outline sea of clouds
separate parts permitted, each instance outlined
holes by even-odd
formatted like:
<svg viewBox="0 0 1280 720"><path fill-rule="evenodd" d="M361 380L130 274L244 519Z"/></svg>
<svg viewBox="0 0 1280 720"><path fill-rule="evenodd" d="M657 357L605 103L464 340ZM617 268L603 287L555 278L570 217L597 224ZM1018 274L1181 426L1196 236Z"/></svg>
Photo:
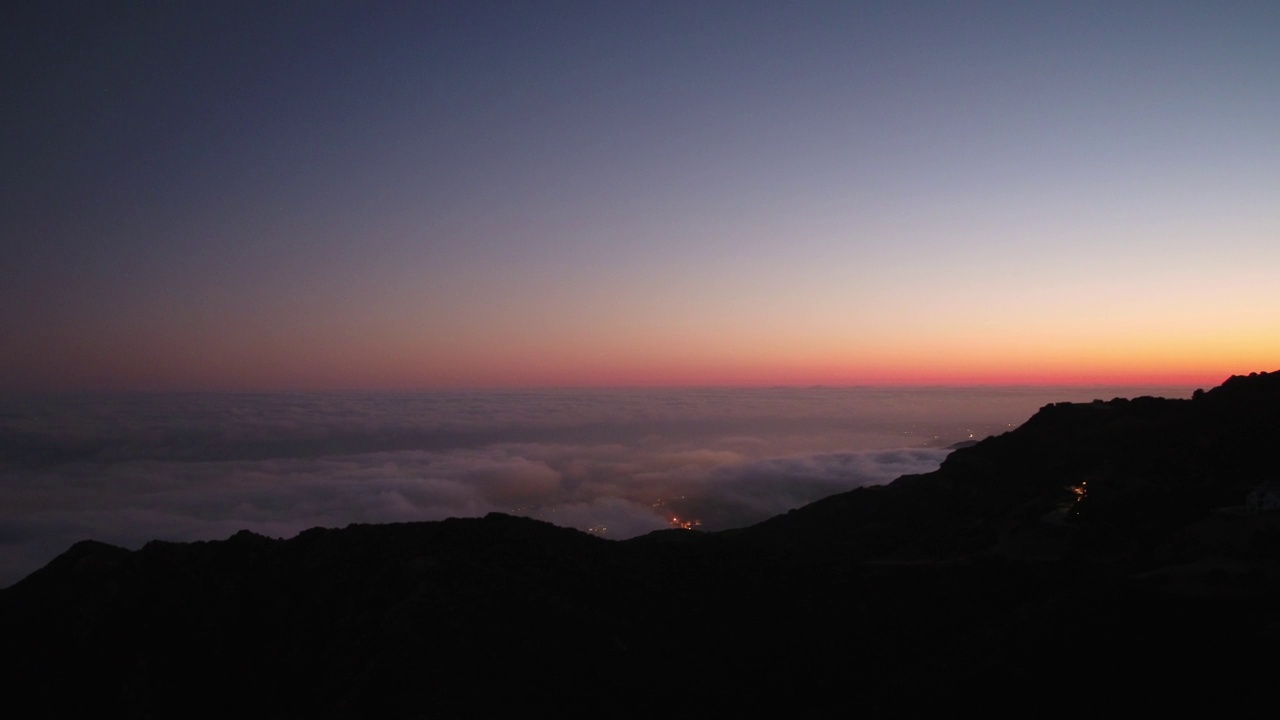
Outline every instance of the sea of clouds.
<svg viewBox="0 0 1280 720"><path fill-rule="evenodd" d="M273 537L290 537L309 527L470 517L497 511L533 517L620 540L687 522L709 531L745 526L835 493L937 468L951 444L1009 430L1047 402L1142 394L1189 395L1189 390L1147 393L1074 388L970 388L964 389L776 388L482 392L130 395L73 395L0 399L0 588L17 581L83 538L135 548L152 539L179 541L223 539L244 528Z"/></svg>

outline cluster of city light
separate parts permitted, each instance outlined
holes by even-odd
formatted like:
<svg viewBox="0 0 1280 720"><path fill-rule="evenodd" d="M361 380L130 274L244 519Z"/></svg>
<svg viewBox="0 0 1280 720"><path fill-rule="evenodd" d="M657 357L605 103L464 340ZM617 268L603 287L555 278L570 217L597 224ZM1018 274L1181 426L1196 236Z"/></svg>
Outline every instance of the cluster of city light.
<svg viewBox="0 0 1280 720"><path fill-rule="evenodd" d="M683 520L677 516L671 516L669 523L675 528L690 530L697 528L701 526L701 521L697 519L687 520Z"/></svg>
<svg viewBox="0 0 1280 720"><path fill-rule="evenodd" d="M673 515L669 519L669 524L674 528L692 530L701 526L701 521L698 519L681 519L679 516ZM663 498L659 498L650 505L656 509L666 508L666 503ZM675 498L677 500L682 500L686 497L682 495Z"/></svg>

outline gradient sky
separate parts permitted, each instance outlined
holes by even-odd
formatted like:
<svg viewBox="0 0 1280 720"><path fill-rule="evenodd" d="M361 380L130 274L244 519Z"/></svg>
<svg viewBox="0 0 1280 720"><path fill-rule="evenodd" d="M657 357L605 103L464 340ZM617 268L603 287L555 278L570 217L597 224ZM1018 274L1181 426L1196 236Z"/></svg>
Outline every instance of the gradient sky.
<svg viewBox="0 0 1280 720"><path fill-rule="evenodd" d="M595 385L1157 382L1215 384L1230 374L1280 368L1280 3L1149 2L515 3L125 2L19 3L0 12L0 253L0 390L430 388Z"/></svg>

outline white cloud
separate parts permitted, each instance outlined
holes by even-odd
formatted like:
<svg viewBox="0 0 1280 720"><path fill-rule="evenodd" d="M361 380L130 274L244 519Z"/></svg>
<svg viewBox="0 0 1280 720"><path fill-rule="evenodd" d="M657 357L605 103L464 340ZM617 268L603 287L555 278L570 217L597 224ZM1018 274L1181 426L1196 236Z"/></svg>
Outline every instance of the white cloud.
<svg viewBox="0 0 1280 720"><path fill-rule="evenodd" d="M626 538L666 526L670 514L702 519L704 530L745 525L837 492L935 468L946 452L926 447L1006 428L1007 423L983 425L951 414L937 418L928 408L964 406L979 418L994 412L971 397L929 405L927 396L908 393L910 402L883 390L738 390L370 395L190 396L83 398L0 407L0 584L13 582L85 537L135 548L149 540L221 539L241 529L285 537L310 527L366 522L433 520L498 511L524 514L579 529L606 528L605 537ZM1035 409L1043 398L1028 395L1019 400Z"/></svg>

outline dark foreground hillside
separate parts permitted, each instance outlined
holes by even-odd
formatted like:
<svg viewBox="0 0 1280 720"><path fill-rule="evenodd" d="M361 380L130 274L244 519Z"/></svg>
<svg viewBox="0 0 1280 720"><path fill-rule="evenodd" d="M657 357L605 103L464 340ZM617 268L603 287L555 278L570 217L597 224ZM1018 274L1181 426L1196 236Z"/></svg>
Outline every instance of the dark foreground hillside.
<svg viewBox="0 0 1280 720"><path fill-rule="evenodd" d="M1147 398L1046 406L1019 429L954 452L937 472L840 494L744 530L715 533L670 531L617 543L526 519L495 514L482 519L311 530L286 541L241 533L219 543L151 543L136 552L85 541L0 595L1 676L10 706L42 707L41 715L353 717L490 717L507 713L647 717L779 712L878 717L936 712L1053 717L1195 708L1240 716L1274 715L1272 686L1280 666L1280 512L1265 512L1266 483L1280 480L1280 372L1237 377L1190 400Z"/></svg>

